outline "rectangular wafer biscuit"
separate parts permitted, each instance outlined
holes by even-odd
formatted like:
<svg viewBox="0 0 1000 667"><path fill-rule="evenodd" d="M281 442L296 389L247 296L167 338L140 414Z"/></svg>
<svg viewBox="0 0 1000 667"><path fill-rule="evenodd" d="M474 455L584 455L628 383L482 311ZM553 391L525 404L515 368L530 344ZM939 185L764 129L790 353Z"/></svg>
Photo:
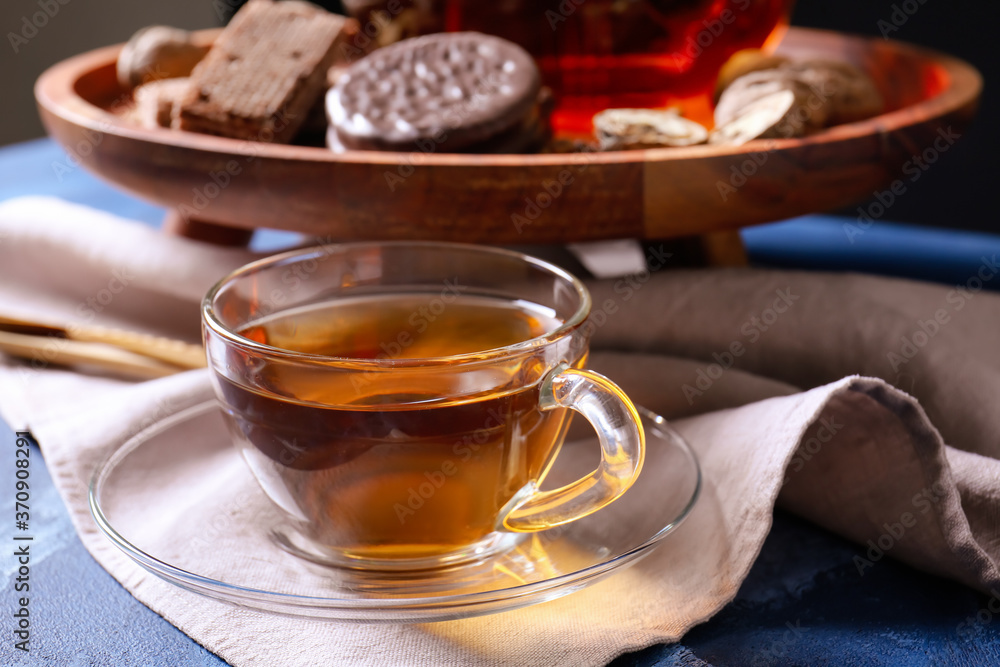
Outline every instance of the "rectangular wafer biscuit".
<svg viewBox="0 0 1000 667"><path fill-rule="evenodd" d="M180 103L177 126L185 130L258 141L286 143L292 139L305 121L310 109L325 91L327 70L336 60L336 50L342 40L353 34L354 21L298 0L275 2L268 0L250 0L234 17L203 60L197 65L190 77L190 88Z"/></svg>

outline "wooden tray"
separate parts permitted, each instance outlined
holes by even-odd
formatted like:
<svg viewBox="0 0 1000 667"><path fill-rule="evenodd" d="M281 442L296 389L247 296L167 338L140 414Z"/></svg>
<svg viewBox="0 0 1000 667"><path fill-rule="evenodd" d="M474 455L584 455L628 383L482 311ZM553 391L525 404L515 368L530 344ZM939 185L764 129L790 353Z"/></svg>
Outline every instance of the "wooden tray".
<svg viewBox="0 0 1000 667"><path fill-rule="evenodd" d="M140 129L112 111L125 95L116 82L114 62L121 45L94 50L59 63L40 76L35 91L43 121L50 134L88 169L141 198L178 210L206 224L246 230L263 227L297 231L335 239L429 239L498 243L562 242L626 237L670 238L735 228L844 206L864 199L903 175L905 162L931 147L940 130L950 127L960 134L973 116L983 83L975 68L957 59L897 42L792 27L778 50L789 56L850 60L873 75L891 111L866 121L836 127L808 138L756 141L739 148L698 147L570 155L478 155L386 153L359 151L338 155L321 148L263 144L164 129ZM199 38L210 42L218 31L204 31Z"/></svg>

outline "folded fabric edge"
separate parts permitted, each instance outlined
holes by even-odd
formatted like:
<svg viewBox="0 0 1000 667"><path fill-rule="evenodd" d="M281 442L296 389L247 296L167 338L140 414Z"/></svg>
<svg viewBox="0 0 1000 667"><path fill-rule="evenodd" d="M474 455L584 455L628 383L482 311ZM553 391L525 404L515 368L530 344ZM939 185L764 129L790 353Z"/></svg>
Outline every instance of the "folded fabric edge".
<svg viewBox="0 0 1000 667"><path fill-rule="evenodd" d="M673 423L691 443L687 426L701 422L707 423L724 415L745 411L756 411L763 407L778 408L788 416L786 423L799 425L783 447L776 448L775 453L780 470L785 471L797 453L809 430L820 419L831 399L859 380L859 376L849 376L835 382L796 394L774 396L741 406L705 413ZM699 618L694 618L684 629L684 635L694 627L708 621L737 597L740 588L759 557L772 526L774 511L782 486L783 475L777 475L773 484L766 491L765 507L769 508L767 514L759 524L760 532L750 540L754 548L745 550L739 558L741 562L731 579L736 583L727 594L719 597L718 603L712 611ZM705 464L701 467L705 475Z"/></svg>
<svg viewBox="0 0 1000 667"><path fill-rule="evenodd" d="M974 534L947 456L948 447L917 400L880 379L854 376L846 379L805 431L791 458L804 454L812 462L790 475L787 469L779 500L783 508L870 549L879 557L887 555L927 573L947 577L986 593L1000 584L996 557L988 552ZM810 453L806 448L826 409L836 407L835 402L851 395L864 396L888 414L911 443L913 463L921 474L916 492L901 496L890 508L883 491L891 482L874 474L878 471L860 464L870 463L870 453L861 449L879 446L869 441L845 442L840 437L834 446ZM860 484L852 488L838 487L835 480L846 466L853 467ZM919 547L890 531L898 523L924 541ZM929 514L932 520L916 527L906 526L920 511ZM857 563L862 577L867 564L875 563L861 550ZM853 446L859 461L843 451ZM939 537L925 527L932 523L940 532ZM832 457L839 456L847 461L836 462ZM901 518L910 513L911 517L901 524ZM951 557L944 562L934 557ZM874 509L882 512L876 516L870 511ZM859 496L866 498L868 502L859 502Z"/></svg>

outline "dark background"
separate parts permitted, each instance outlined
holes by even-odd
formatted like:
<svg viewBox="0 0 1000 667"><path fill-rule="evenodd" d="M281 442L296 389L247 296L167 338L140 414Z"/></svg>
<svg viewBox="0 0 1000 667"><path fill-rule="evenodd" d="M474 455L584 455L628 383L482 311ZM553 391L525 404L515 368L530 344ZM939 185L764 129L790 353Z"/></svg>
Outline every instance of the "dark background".
<svg viewBox="0 0 1000 667"><path fill-rule="evenodd" d="M952 226L993 231L1000 227L997 204L1000 193L1000 129L995 121L1000 115L1000 74L996 32L1000 18L1000 2L985 0L909 0L919 7L898 30L891 33L890 38L922 45L954 55L975 65L984 77L984 90L977 119L967 133L894 204L887 218L946 227ZM835 2L820 0L799 0L792 16L792 24L882 37L878 24L880 20L889 20L894 5L903 6L902 0L886 1L846 0ZM856 215L856 207L849 211Z"/></svg>

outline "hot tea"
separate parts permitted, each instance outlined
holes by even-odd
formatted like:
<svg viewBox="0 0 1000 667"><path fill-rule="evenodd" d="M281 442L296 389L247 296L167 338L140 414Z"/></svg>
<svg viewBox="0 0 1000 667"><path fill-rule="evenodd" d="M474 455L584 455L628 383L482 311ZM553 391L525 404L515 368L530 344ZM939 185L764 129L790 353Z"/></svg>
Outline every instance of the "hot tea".
<svg viewBox="0 0 1000 667"><path fill-rule="evenodd" d="M593 324L588 320L592 301L584 285L561 268L515 252L480 246L425 242L331 244L290 251L249 264L220 281L207 295L202 308L206 355L217 396L234 441L265 494L283 512L280 523L263 525L280 548L318 563L363 569L403 571L452 566L493 557L517 544L521 536L577 520L608 506L631 487L643 467L645 444L639 413L620 388L603 376L583 368ZM601 457L593 473L553 490L538 489L561 447L571 410L580 413L595 429Z"/></svg>
<svg viewBox="0 0 1000 667"><path fill-rule="evenodd" d="M530 353L507 365L485 367L478 387L469 387L469 375L401 366L394 374L375 377L361 370L333 374L320 382L290 366L261 364L236 371L260 374L254 390L224 378L219 384L234 435L265 489L288 512L302 521L301 530L318 543L334 548L349 557L384 559L439 555L476 543L494 531L503 507L529 482L540 478L557 450L568 421L565 410L540 411L538 381L525 385L526 376L540 378ZM445 305L436 295L402 294L343 299L283 312L240 330L242 336L279 349L332 358L412 360L476 353L517 344L554 331L561 323L548 308L531 303L497 298L457 296Z"/></svg>

